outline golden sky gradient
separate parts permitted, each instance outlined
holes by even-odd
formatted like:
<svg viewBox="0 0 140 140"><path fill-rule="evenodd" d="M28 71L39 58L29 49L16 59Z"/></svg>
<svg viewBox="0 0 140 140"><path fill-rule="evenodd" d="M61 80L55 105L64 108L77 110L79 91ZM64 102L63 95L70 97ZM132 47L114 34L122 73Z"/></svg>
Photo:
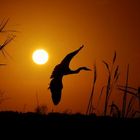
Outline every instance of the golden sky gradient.
<svg viewBox="0 0 140 140"><path fill-rule="evenodd" d="M86 110L89 97L92 85L93 72L89 72L83 71L76 75L65 76L63 80L64 85L61 103L57 106L53 105L48 87L50 80L49 78L54 67L57 64L63 59L65 55L79 48L82 44L86 45L72 61L70 67L74 69L80 66L87 66L92 68L96 60L98 74L97 81L97 85L95 95L95 107L101 88L106 82L107 73L102 61L103 60L111 61L115 50L117 51L117 62L120 66L121 77L120 77L119 83L124 85L127 65L130 64L130 69L129 84L134 87L138 87L140 84L140 37L140 7L139 9L140 2L137 0L130 1L122 0L0 0L0 21L9 17L10 19L5 29L14 29L20 31L14 34L18 35L5 49L12 57L12 58L0 56L1 63L5 63L8 65L0 68L0 89L5 92L5 97L9 97L9 100L7 100L0 105L0 110L33 111L36 105L36 92L38 95L40 105L44 104L48 106L49 111L53 110L58 111L72 110L72 112L85 112ZM49 52L49 60L45 65L39 66L32 62L32 52L38 48L43 48ZM121 102L121 93L116 93L115 97ZM0 37L0 41L3 42L3 38ZM3 36L1 32L0 36Z"/></svg>

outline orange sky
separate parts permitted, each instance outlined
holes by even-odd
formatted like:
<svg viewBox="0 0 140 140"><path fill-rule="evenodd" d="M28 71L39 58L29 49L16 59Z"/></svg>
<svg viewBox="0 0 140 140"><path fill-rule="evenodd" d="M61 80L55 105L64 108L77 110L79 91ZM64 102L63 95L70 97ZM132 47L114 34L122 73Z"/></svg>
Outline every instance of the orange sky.
<svg viewBox="0 0 140 140"><path fill-rule="evenodd" d="M66 54L78 48L83 44L86 45L72 61L71 68L75 69L80 66L87 66L92 68L96 60L98 76L95 97L95 106L96 108L96 103L101 87L106 83L106 70L102 64L102 60L112 60L112 57L115 50L117 51L117 62L120 66L121 76L119 82L120 84L124 84L125 80L126 67L129 62L130 66L130 73L129 82L131 86L136 87L140 86L140 54L139 56L140 48L140 9L138 0L129 1L123 0L47 0L0 0L0 22L4 18L11 18L6 28L9 29L15 29L21 31L15 35L17 35L16 39L7 46L6 50L13 58L5 58L0 54L1 63L7 63L7 67L0 67L0 89L5 91L5 97L9 97L9 100L7 100L0 105L0 110L12 110L23 111L25 105L26 107L25 111L33 111L36 105L36 92L38 93L39 103L47 105L49 110L59 111L72 110L72 112L80 112L85 113L91 89L93 72L82 72L76 75L66 76L63 81L64 85L62 96L62 99L59 105L55 107L52 102L50 95L50 91L47 89L50 80L49 78L55 65L59 63ZM42 66L38 66L32 62L32 52L36 49L42 47L48 51L49 55L49 62ZM0 41L2 42L2 37Z"/></svg>

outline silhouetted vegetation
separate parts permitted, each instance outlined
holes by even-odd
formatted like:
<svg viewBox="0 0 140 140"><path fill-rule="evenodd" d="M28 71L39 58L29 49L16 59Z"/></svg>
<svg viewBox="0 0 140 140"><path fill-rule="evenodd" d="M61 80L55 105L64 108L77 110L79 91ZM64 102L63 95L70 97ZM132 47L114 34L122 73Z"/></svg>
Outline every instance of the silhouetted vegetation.
<svg viewBox="0 0 140 140"><path fill-rule="evenodd" d="M29 113L24 113L8 111L6 112L0 112L0 127L7 127L7 129L11 128L13 127L28 130L26 129L31 130L29 129L37 130L39 131L43 129L47 132L46 130L53 130L53 129L58 131L62 129L68 130L66 129L77 130L101 130L101 131L105 129L109 130L110 129L118 129L118 128L122 130L125 129L135 129L133 128L140 125L140 118L132 119L115 118L111 117L101 117L90 114L91 115L75 114L68 114L53 112L55 113L49 113L46 115L44 115L36 113L28 112Z"/></svg>
<svg viewBox="0 0 140 140"><path fill-rule="evenodd" d="M86 113L88 116L88 114L92 114L94 110L93 101L93 96L96 82L97 76L96 64L95 64L93 69L94 71L93 85L91 93L89 100L89 101Z"/></svg>
<svg viewBox="0 0 140 140"><path fill-rule="evenodd" d="M94 66L94 74L92 91L90 97L86 113L88 115L94 112L92 111L94 110L98 110L98 106L101 101L101 97L104 93L104 89L105 90L104 111L104 116L109 115L113 117L117 117L118 118L122 117L123 118L128 118L126 117L132 118L139 114L140 107L140 91L138 87L138 89L131 87L128 85L129 71L129 63L127 67L126 80L125 86L121 86L119 85L117 86L118 80L120 76L120 74L119 65L117 65L115 64L117 56L116 51L115 51L113 59L111 64L106 62L107 61L103 61L103 65L104 64L106 68L108 73L107 74L108 78L107 79L107 85L104 85L101 90L97 105L96 107L94 106L93 108L93 95L96 81L97 77L97 73L96 66ZM122 107L123 108L119 107L113 100L111 105L107 105L109 104L109 100L112 92L115 87L118 87L118 89L124 92L122 95ZM136 106L136 101L138 101L139 103L139 109L138 109L133 106ZM107 114L107 111L109 107L110 109L110 114ZM129 98L126 96L130 96Z"/></svg>
<svg viewBox="0 0 140 140"><path fill-rule="evenodd" d="M3 35L4 33L7 34L8 37L7 38L1 45L0 43L0 50L4 56L8 55L10 58L10 56L5 49L5 47L16 37L13 33L12 35L12 32L17 32L14 30L6 30L5 28L9 20L10 19L6 19L6 21L4 18L3 20L0 24L0 34ZM3 65L2 63L1 65Z"/></svg>
<svg viewBox="0 0 140 140"><path fill-rule="evenodd" d="M106 94L105 101L104 110L104 114L106 117L107 110L109 99L110 96L114 87L114 86L116 83L119 77L119 68L118 64L115 68L114 64L115 66L116 57L116 53L115 51L114 56L112 60L112 64L110 66L107 62L103 61L103 62L105 65L107 69L108 75L107 85L105 86L106 88Z"/></svg>
<svg viewBox="0 0 140 140"><path fill-rule="evenodd" d="M6 30L5 28L8 23L9 19L5 19L7 20L3 19L0 23L0 37L4 35L5 34L9 35L8 36L6 40L5 38L5 42L4 40L2 44L0 44L0 53L1 51L4 56L8 55L10 58L10 56L6 50L5 51L5 47L15 38L15 35L11 34L12 32L16 32L16 30ZM10 99L5 97L4 96L5 92L0 90L0 104L4 101L8 99ZM7 64L4 64L0 63L0 66L4 66Z"/></svg>

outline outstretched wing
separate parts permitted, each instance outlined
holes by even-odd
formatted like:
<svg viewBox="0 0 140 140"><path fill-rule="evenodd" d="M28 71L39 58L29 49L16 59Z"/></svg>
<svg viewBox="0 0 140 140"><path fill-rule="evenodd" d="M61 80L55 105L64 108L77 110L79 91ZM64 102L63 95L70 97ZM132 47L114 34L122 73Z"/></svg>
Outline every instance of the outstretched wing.
<svg viewBox="0 0 140 140"><path fill-rule="evenodd" d="M61 98L61 93L63 86L62 81L62 77L58 77L60 78L53 78L50 83L50 87L49 87L51 91L51 94L52 100L54 104L55 105L56 105L60 102Z"/></svg>
<svg viewBox="0 0 140 140"><path fill-rule="evenodd" d="M61 65L59 64L57 65L56 65L52 73L50 78L56 78L60 76L61 70Z"/></svg>
<svg viewBox="0 0 140 140"><path fill-rule="evenodd" d="M56 65L52 73L50 78L56 78L60 76L63 76L65 72L69 71L69 64L71 60L84 46L81 46L79 49L73 52L68 54L61 62L60 64Z"/></svg>
<svg viewBox="0 0 140 140"><path fill-rule="evenodd" d="M72 58L85 46L83 44L79 49L75 51L70 53L62 60L60 64L64 66L65 67L69 67L69 64Z"/></svg>

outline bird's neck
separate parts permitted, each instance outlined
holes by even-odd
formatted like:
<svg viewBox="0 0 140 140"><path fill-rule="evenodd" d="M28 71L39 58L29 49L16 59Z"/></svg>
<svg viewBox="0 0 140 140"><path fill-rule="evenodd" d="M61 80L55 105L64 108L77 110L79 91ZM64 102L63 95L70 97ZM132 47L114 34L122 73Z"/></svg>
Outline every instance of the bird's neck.
<svg viewBox="0 0 140 140"><path fill-rule="evenodd" d="M73 70L72 69L71 74L75 74L81 72L79 71L83 70L83 67L81 67L75 70Z"/></svg>

